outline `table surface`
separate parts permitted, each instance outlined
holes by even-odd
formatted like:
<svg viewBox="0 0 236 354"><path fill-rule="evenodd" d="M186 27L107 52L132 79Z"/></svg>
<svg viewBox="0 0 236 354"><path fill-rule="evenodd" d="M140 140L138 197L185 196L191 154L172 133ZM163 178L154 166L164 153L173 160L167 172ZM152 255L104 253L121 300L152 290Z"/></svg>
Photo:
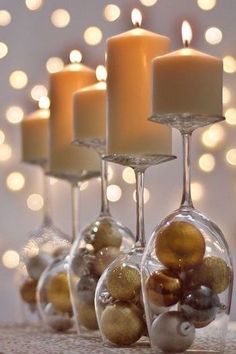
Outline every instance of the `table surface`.
<svg viewBox="0 0 236 354"><path fill-rule="evenodd" d="M135 353L142 354L151 354L152 351L146 342L141 342L137 345L131 348L118 348L104 347L100 339L98 338L93 338L87 339L78 337L75 333L69 333L65 334L61 333L53 333L42 328L42 326L34 326L30 327L17 325L19 326L0 326L0 354L86 354L131 354ZM225 354L236 354L236 323L230 323Z"/></svg>

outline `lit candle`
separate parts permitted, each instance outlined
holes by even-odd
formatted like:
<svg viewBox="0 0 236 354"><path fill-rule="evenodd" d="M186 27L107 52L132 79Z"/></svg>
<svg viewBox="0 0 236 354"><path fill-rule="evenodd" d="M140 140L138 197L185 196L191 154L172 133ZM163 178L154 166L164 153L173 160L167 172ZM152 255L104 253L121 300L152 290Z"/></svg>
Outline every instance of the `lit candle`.
<svg viewBox="0 0 236 354"><path fill-rule="evenodd" d="M170 40L166 37L150 32L139 27L141 24L141 13L135 8L132 13L132 19L136 28L116 36L109 38L107 44L107 68L108 72L107 83L108 105L108 153L139 154L154 154L161 153L166 154L171 152L171 131L169 127L158 125L154 126L147 119L151 112L151 62L154 57L165 54L169 50Z"/></svg>
<svg viewBox="0 0 236 354"><path fill-rule="evenodd" d="M97 68L96 73L97 79L99 82L84 88L78 91L74 95L73 101L74 113L73 117L74 119L74 140L79 139L81 140L86 139L98 139L105 142L106 130L106 82L105 84L106 76L106 68L100 65Z"/></svg>
<svg viewBox="0 0 236 354"><path fill-rule="evenodd" d="M191 41L192 33L190 25L185 21L182 27L182 35L185 48L173 52L160 57L155 58L153 62L153 113L159 114L168 113L186 113L202 115L222 115L222 99L223 63L221 59L216 57L211 56L188 47Z"/></svg>
<svg viewBox="0 0 236 354"><path fill-rule="evenodd" d="M86 86L90 85L96 81L95 71L79 62L78 53L73 51L71 53L75 58L71 58L72 63L66 66L62 71L51 74L50 79L50 93L51 105L50 128L50 172L57 174L66 174L74 176L80 176L82 170L99 170L99 161L96 153L92 150L71 145L73 137L73 115L72 100L74 92Z"/></svg>

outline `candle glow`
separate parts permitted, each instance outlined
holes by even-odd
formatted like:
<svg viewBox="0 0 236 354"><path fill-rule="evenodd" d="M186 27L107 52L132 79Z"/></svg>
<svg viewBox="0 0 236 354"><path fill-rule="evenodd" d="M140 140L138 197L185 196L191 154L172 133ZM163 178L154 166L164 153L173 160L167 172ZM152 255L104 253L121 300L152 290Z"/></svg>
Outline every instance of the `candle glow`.
<svg viewBox="0 0 236 354"><path fill-rule="evenodd" d="M107 71L105 67L106 66L100 65L98 65L96 69L96 77L98 81L106 81L107 77Z"/></svg>
<svg viewBox="0 0 236 354"><path fill-rule="evenodd" d="M71 64L72 63L80 63L82 60L82 55L80 51L78 50L73 50L70 52L70 56L69 56Z"/></svg>
<svg viewBox="0 0 236 354"><path fill-rule="evenodd" d="M141 26L142 20L142 15L140 11L136 8L135 7L132 11L131 16L132 22L134 26L139 27Z"/></svg>
<svg viewBox="0 0 236 354"><path fill-rule="evenodd" d="M185 47L188 47L191 42L192 38L192 30L190 24L186 21L184 21L182 25L182 40Z"/></svg>

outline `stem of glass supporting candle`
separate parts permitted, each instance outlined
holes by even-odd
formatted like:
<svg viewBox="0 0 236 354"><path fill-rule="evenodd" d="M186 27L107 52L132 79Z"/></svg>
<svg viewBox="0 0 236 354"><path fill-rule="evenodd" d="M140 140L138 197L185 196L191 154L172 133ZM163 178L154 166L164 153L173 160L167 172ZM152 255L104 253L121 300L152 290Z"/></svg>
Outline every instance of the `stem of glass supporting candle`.
<svg viewBox="0 0 236 354"><path fill-rule="evenodd" d="M50 195L49 188L49 184L48 177L46 174L46 170L44 166L42 167L43 175L43 191L44 199L43 216L43 221L44 225L49 225L52 223L50 214L50 210L49 193Z"/></svg>
<svg viewBox="0 0 236 354"><path fill-rule="evenodd" d="M101 162L101 215L106 216L110 215L108 198L107 197L108 176L108 162L102 159L102 154L99 154Z"/></svg>
<svg viewBox="0 0 236 354"><path fill-rule="evenodd" d="M72 222L72 238L71 242L73 243L75 241L78 230L79 224L79 219L78 221L79 216L78 211L79 213L79 198L80 184L73 182L71 184L71 204Z"/></svg>
<svg viewBox="0 0 236 354"><path fill-rule="evenodd" d="M191 165L190 161L191 155L191 133L182 133L183 145L183 192L181 204L182 207L193 207L193 205L191 195Z"/></svg>
<svg viewBox="0 0 236 354"><path fill-rule="evenodd" d="M145 171L144 169L134 168L135 175L136 181L136 246L140 247L144 247L145 245L145 236L144 215L144 175Z"/></svg>

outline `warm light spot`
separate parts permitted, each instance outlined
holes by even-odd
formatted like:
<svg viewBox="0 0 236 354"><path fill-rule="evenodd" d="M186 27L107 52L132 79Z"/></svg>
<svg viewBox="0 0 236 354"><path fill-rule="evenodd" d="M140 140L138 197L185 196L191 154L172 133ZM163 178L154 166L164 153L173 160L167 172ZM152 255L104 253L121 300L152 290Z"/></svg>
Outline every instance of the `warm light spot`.
<svg viewBox="0 0 236 354"><path fill-rule="evenodd" d="M131 19L134 26L140 27L142 22L142 15L139 9L135 8L134 8L131 13Z"/></svg>
<svg viewBox="0 0 236 354"><path fill-rule="evenodd" d="M80 183L80 191L83 191L87 189L89 184L89 183L90 182L86 181L82 183Z"/></svg>
<svg viewBox="0 0 236 354"><path fill-rule="evenodd" d="M25 3L28 9L34 11L34 10L38 10L42 5L43 4L43 0L25 0Z"/></svg>
<svg viewBox="0 0 236 354"><path fill-rule="evenodd" d="M73 50L70 52L69 59L70 57L70 62L73 63L80 63L82 60L82 53L78 50Z"/></svg>
<svg viewBox="0 0 236 354"><path fill-rule="evenodd" d="M3 131L1 129L0 132L0 144L3 144L5 140L5 135Z"/></svg>
<svg viewBox="0 0 236 354"><path fill-rule="evenodd" d="M236 125L236 108L230 108L225 112L226 122L231 125Z"/></svg>
<svg viewBox="0 0 236 354"><path fill-rule="evenodd" d="M51 186L55 185L58 181L59 180L53 177L50 177L49 180L49 182Z"/></svg>
<svg viewBox="0 0 236 354"><path fill-rule="evenodd" d="M112 22L116 21L120 16L121 12L119 7L116 5L113 4L109 4L105 7L104 12L104 17L105 17L107 21Z"/></svg>
<svg viewBox="0 0 236 354"><path fill-rule="evenodd" d="M144 200L144 204L145 204L149 201L150 197L150 193L148 189L146 188L144 188L144 197L143 195ZM133 193L133 199L136 203L136 189Z"/></svg>
<svg viewBox="0 0 236 354"><path fill-rule="evenodd" d="M223 58L223 62L224 72L229 73L235 73L236 71L236 61L234 57L230 56L226 56Z"/></svg>
<svg viewBox="0 0 236 354"><path fill-rule="evenodd" d="M11 20L11 14L6 10L0 10L0 26L8 26L6 25L10 24Z"/></svg>
<svg viewBox="0 0 236 354"><path fill-rule="evenodd" d="M39 194L31 194L27 199L27 205L30 210L34 211L38 211L42 209L44 205L44 201L43 197Z"/></svg>
<svg viewBox="0 0 236 354"><path fill-rule="evenodd" d="M139 1L143 4L141 5L148 6L152 6L156 4L158 0L141 0Z"/></svg>
<svg viewBox="0 0 236 354"><path fill-rule="evenodd" d="M69 12L64 9L57 9L52 13L51 18L51 20L54 26L58 28L62 28L67 27L70 21L70 16Z"/></svg>
<svg viewBox="0 0 236 354"><path fill-rule="evenodd" d="M190 24L189 25L188 21L183 21L182 26L182 40L185 47L188 47L191 42L192 38L192 30Z"/></svg>
<svg viewBox="0 0 236 354"><path fill-rule="evenodd" d="M39 108L42 109L49 109L50 105L50 100L48 96L42 96L39 101L38 104Z"/></svg>
<svg viewBox="0 0 236 354"><path fill-rule="evenodd" d="M12 155L12 151L11 147L7 144L1 144L0 147L0 161L3 162L4 162L10 159Z"/></svg>
<svg viewBox="0 0 236 354"><path fill-rule="evenodd" d="M43 85L36 85L32 88L31 92L31 96L33 100L38 101L39 101L42 96L47 96L48 92L47 88Z"/></svg>
<svg viewBox="0 0 236 354"><path fill-rule="evenodd" d="M55 73L63 69L64 65L64 63L61 58L57 57L52 57L48 59L46 65L47 71L50 73Z"/></svg>
<svg viewBox="0 0 236 354"><path fill-rule="evenodd" d="M207 154L203 154L199 159L199 162L198 162L200 169L201 169L205 172L210 172L214 170L215 166L215 159L213 155L211 154L205 153Z"/></svg>
<svg viewBox="0 0 236 354"><path fill-rule="evenodd" d="M205 33L205 38L208 43L214 45L218 44L222 41L223 35L221 30L215 27L211 27L210 29L209 27Z"/></svg>
<svg viewBox="0 0 236 354"><path fill-rule="evenodd" d="M8 108L6 112L6 118L8 121L9 122L13 124L17 124L19 123L23 120L24 114L24 113L21 107L17 106L12 106Z"/></svg>
<svg viewBox="0 0 236 354"><path fill-rule="evenodd" d="M125 167L122 174L122 177L125 182L129 184L134 184L136 182L134 170L130 167Z"/></svg>
<svg viewBox="0 0 236 354"><path fill-rule="evenodd" d="M108 166L108 181L112 180L113 176L114 176L114 172L112 167L110 166Z"/></svg>
<svg viewBox="0 0 236 354"><path fill-rule="evenodd" d="M216 0L198 0L197 2L199 7L203 10L207 11L210 10L214 8L216 4Z"/></svg>
<svg viewBox="0 0 236 354"><path fill-rule="evenodd" d="M101 41L103 36L101 31L98 27L92 26L87 28L84 33L84 39L87 44L93 46L99 44Z"/></svg>
<svg viewBox="0 0 236 354"><path fill-rule="evenodd" d="M230 90L226 87L224 85L223 90L223 102L224 104L228 104L231 100L231 94Z"/></svg>
<svg viewBox="0 0 236 354"><path fill-rule="evenodd" d="M9 250L5 252L2 257L2 262L5 267L11 269L17 268L19 264L20 260L20 256L19 255L16 251L12 250Z"/></svg>
<svg viewBox="0 0 236 354"><path fill-rule="evenodd" d="M114 202L118 202L116 201L120 200L121 196L122 196L122 192L121 188L117 185L111 185L107 187L107 197L109 201Z"/></svg>
<svg viewBox="0 0 236 354"><path fill-rule="evenodd" d="M228 163L232 165L236 165L236 148L232 148L234 149L230 149L226 154L226 159Z"/></svg>
<svg viewBox="0 0 236 354"><path fill-rule="evenodd" d="M20 70L18 70L11 73L9 79L10 85L15 89L22 89L27 85L28 81L28 79L26 73Z"/></svg>
<svg viewBox="0 0 236 354"><path fill-rule="evenodd" d="M225 134L223 127L219 124L215 124L208 128L202 135L202 143L206 146L210 148L214 148L218 145L224 140Z"/></svg>
<svg viewBox="0 0 236 354"><path fill-rule="evenodd" d="M107 77L107 71L104 65L98 65L96 69L96 76L98 81L106 81Z"/></svg>
<svg viewBox="0 0 236 354"><path fill-rule="evenodd" d="M8 52L8 48L6 44L2 42L0 42L0 59L2 59L6 56Z"/></svg>
<svg viewBox="0 0 236 354"><path fill-rule="evenodd" d="M203 196L204 191L203 188L202 184L201 184L198 182L192 182L191 185L191 192L192 200L195 201L199 201Z"/></svg>
<svg viewBox="0 0 236 354"><path fill-rule="evenodd" d="M9 174L6 181L7 185L8 188L12 191L19 191L24 188L25 182L25 177L21 174L23 173L17 172L13 172Z"/></svg>

